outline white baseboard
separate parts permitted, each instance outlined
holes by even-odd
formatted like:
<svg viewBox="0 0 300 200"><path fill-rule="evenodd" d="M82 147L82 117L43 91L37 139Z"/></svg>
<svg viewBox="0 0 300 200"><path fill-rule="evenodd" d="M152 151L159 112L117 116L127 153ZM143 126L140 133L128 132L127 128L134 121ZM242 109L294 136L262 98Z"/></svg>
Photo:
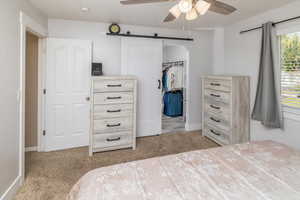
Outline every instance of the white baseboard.
<svg viewBox="0 0 300 200"><path fill-rule="evenodd" d="M12 200L17 192L21 185L21 178L22 177L18 176L11 185L0 198L0 200Z"/></svg>
<svg viewBox="0 0 300 200"><path fill-rule="evenodd" d="M39 149L35 146L36 147L27 147L25 148L25 152L29 152L36 151Z"/></svg>
<svg viewBox="0 0 300 200"><path fill-rule="evenodd" d="M202 124L200 123L196 123L194 124L186 124L186 130L188 131L192 131L201 130L202 128Z"/></svg>

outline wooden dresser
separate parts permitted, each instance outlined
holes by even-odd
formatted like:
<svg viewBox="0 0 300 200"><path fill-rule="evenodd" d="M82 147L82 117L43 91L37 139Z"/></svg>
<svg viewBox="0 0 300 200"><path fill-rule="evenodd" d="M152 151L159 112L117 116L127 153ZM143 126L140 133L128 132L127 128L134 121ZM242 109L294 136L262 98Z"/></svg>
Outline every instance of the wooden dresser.
<svg viewBox="0 0 300 200"><path fill-rule="evenodd" d="M203 107L202 123L203 127L203 135L213 140L219 144L222 145L234 144L248 142L250 139L250 81L249 77L243 76L204 76L202 85L203 87L202 93Z"/></svg>
<svg viewBox="0 0 300 200"><path fill-rule="evenodd" d="M94 152L106 151L132 147L134 150L136 147L136 105L137 79L132 76L116 76L112 77L104 76L92 78L92 97L91 120L91 127L90 138L89 155L92 156Z"/></svg>

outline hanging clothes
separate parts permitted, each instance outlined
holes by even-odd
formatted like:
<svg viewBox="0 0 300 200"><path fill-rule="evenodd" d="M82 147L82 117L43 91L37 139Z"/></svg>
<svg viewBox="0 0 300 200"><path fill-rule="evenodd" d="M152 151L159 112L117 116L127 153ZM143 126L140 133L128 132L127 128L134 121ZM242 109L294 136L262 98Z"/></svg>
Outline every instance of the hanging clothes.
<svg viewBox="0 0 300 200"><path fill-rule="evenodd" d="M163 91L168 91L167 82L168 78L167 75L167 71L169 70L164 70L163 73L162 79Z"/></svg>
<svg viewBox="0 0 300 200"><path fill-rule="evenodd" d="M166 92L164 95L164 115L171 117L176 117L183 116L183 92L181 91L173 91L171 92Z"/></svg>
<svg viewBox="0 0 300 200"><path fill-rule="evenodd" d="M183 67L181 66L174 66L170 68L169 69L167 73L167 86L168 90L172 90L181 89L183 88Z"/></svg>
<svg viewBox="0 0 300 200"><path fill-rule="evenodd" d="M163 85L164 91L168 91L181 90L183 87L184 89L184 61L180 61L176 62L164 63L163 66L164 70L163 71L163 75L162 79L163 81Z"/></svg>

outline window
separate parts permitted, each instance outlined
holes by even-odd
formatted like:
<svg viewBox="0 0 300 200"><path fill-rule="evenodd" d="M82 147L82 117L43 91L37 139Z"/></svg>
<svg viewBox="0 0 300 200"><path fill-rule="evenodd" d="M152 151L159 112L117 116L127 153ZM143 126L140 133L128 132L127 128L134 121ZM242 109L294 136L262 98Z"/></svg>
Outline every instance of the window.
<svg viewBox="0 0 300 200"><path fill-rule="evenodd" d="M299 33L295 33L283 35L280 37L281 43L281 94L282 104L286 106L296 108L300 108L300 31Z"/></svg>

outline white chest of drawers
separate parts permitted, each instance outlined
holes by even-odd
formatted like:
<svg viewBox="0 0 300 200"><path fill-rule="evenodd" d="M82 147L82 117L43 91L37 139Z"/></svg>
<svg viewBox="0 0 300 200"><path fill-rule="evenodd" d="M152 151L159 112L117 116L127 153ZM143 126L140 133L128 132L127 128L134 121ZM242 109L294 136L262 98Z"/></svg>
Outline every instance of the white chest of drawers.
<svg viewBox="0 0 300 200"><path fill-rule="evenodd" d="M227 145L248 142L250 138L250 81L249 77L243 76L204 76L203 81L202 100L203 104L202 115L203 135L213 140L221 145Z"/></svg>
<svg viewBox="0 0 300 200"><path fill-rule="evenodd" d="M92 97L91 120L91 129L90 138L89 155L92 156L94 152L106 151L132 147L134 150L136 147L136 117L137 79L132 76L114 76L112 77L104 76L102 77L95 77L92 81Z"/></svg>

